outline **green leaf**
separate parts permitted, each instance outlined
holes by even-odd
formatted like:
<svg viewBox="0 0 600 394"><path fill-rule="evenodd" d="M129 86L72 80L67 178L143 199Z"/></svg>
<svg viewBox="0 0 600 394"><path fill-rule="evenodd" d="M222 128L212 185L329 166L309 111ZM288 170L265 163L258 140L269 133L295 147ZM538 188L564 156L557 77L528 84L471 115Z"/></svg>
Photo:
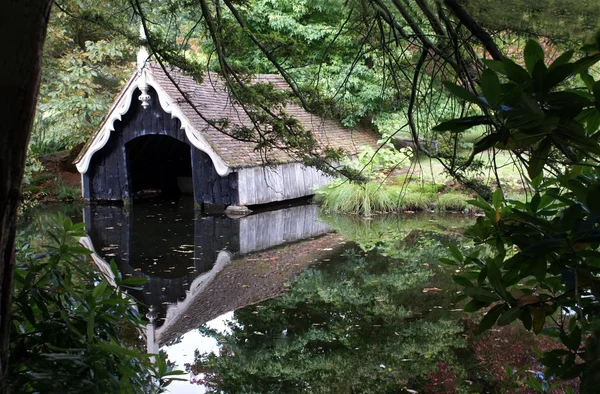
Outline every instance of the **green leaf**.
<svg viewBox="0 0 600 394"><path fill-rule="evenodd" d="M450 244L448 247L450 252L454 259L455 259L460 262L461 262L465 259L464 258L462 254L455 244Z"/></svg>
<svg viewBox="0 0 600 394"><path fill-rule="evenodd" d="M499 304L490 309L481 321L479 325L478 333L481 333L485 331L490 329L496 322L499 317L504 311L506 308L506 304Z"/></svg>
<svg viewBox="0 0 600 394"><path fill-rule="evenodd" d="M597 103L600 101L600 81L596 81L593 85L591 90L592 90ZM596 104L597 109L599 107L598 104Z"/></svg>
<svg viewBox="0 0 600 394"><path fill-rule="evenodd" d="M456 275L452 275L452 277L453 281L463 287L472 287L473 285L473 283L465 277L464 276Z"/></svg>
<svg viewBox="0 0 600 394"><path fill-rule="evenodd" d="M563 343L564 344L570 349L574 351L577 351L581 345L581 341L582 335L580 327L576 327L568 336L564 333L561 333L560 338Z"/></svg>
<svg viewBox="0 0 600 394"><path fill-rule="evenodd" d="M476 96L473 93L466 89L453 83L446 81L442 82L448 91L449 90L452 95L468 102L474 103L480 105L484 105L484 103Z"/></svg>
<svg viewBox="0 0 600 394"><path fill-rule="evenodd" d="M493 207L497 209L501 208L502 204L504 200L502 189L498 188L497 187L492 196Z"/></svg>
<svg viewBox="0 0 600 394"><path fill-rule="evenodd" d="M447 265L456 266L457 264L458 263L454 260L446 258L439 258L438 260L442 263Z"/></svg>
<svg viewBox="0 0 600 394"><path fill-rule="evenodd" d="M533 374L529 374L527 377L528 382L528 386L536 391L541 393L545 392L542 386L542 385Z"/></svg>
<svg viewBox="0 0 600 394"><path fill-rule="evenodd" d="M131 277L124 279L122 282L123 285L128 286L136 286L145 284L148 281L144 278L140 277Z"/></svg>
<svg viewBox="0 0 600 394"><path fill-rule="evenodd" d="M500 296L499 296L491 291L480 287L467 287L463 289L464 293L474 299L484 302L492 302L496 301L501 300Z"/></svg>
<svg viewBox="0 0 600 394"><path fill-rule="evenodd" d="M99 342L91 346L93 350L95 348L101 352L107 352L118 355L125 356L131 358L139 358L145 356L137 350L130 349L113 342L109 343L103 342Z"/></svg>
<svg viewBox="0 0 600 394"><path fill-rule="evenodd" d="M593 66L599 61L600 61L600 54L593 54L595 55L587 56L578 60L574 63L574 71L575 73L579 73L587 70Z"/></svg>
<svg viewBox="0 0 600 394"><path fill-rule="evenodd" d="M476 197L478 198L474 200L467 200L466 202L472 205L481 209L486 212L488 211L492 211L493 207L487 202L480 197Z"/></svg>
<svg viewBox="0 0 600 394"><path fill-rule="evenodd" d="M503 75L506 75L506 71L504 63L502 61L487 59L482 59L483 63L489 68Z"/></svg>
<svg viewBox="0 0 600 394"><path fill-rule="evenodd" d="M550 137L545 137L534 151L529 161L527 169L530 179L536 178L542 171L545 165L549 155L552 145L552 141Z"/></svg>
<svg viewBox="0 0 600 394"><path fill-rule="evenodd" d="M591 187L587 189L588 192L586 200L586 204L588 207L592 215L596 215L600 214L600 184L596 183Z"/></svg>
<svg viewBox="0 0 600 394"><path fill-rule="evenodd" d="M489 306L490 304L489 302L485 302L473 299L465 305L464 310L466 312L474 312L479 310L482 308Z"/></svg>
<svg viewBox="0 0 600 394"><path fill-rule="evenodd" d="M499 326L504 326L509 324L518 318L521 314L522 313L522 309L517 307L514 307L509 309L502 313L497 322L498 327Z"/></svg>
<svg viewBox="0 0 600 394"><path fill-rule="evenodd" d="M92 251L88 249L83 247L72 246L70 247L69 248L69 252L76 255L91 255L92 253Z"/></svg>
<svg viewBox="0 0 600 394"><path fill-rule="evenodd" d="M557 85L563 82L575 72L575 65L572 63L566 63L550 69L546 77L546 80L544 84L546 91L549 91Z"/></svg>
<svg viewBox="0 0 600 394"><path fill-rule="evenodd" d="M495 106L499 104L502 90L500 82L496 72L489 68L484 70L481 76L480 82L483 95L491 106Z"/></svg>
<svg viewBox="0 0 600 394"><path fill-rule="evenodd" d="M598 135L594 134L600 129L600 111L595 108L587 108L582 111L577 118L577 121L586 124L586 131L593 139L598 140Z"/></svg>
<svg viewBox="0 0 600 394"><path fill-rule="evenodd" d="M507 150L524 149L534 145L544 139L547 133L543 132L541 133L532 134L525 131L518 131L511 134L506 141L500 142L496 144L496 148L503 150Z"/></svg>
<svg viewBox="0 0 600 394"><path fill-rule="evenodd" d="M489 149L497 143L502 140L502 135L499 133L493 133L482 138L476 141L473 145L473 151L470 156L473 156Z"/></svg>
<svg viewBox="0 0 600 394"><path fill-rule="evenodd" d="M532 268L532 273L538 281L542 281L545 277L547 272L547 264L546 260L540 257L540 258L536 259L531 262Z"/></svg>
<svg viewBox="0 0 600 394"><path fill-rule="evenodd" d="M544 307L535 307L529 306L528 308L532 315L532 328L534 333L539 334L542 330L544 326L546 318L546 313Z"/></svg>
<svg viewBox="0 0 600 394"><path fill-rule="evenodd" d="M526 330L530 331L532 327L532 318L530 313L528 309L527 308L523 308L521 314L519 318L522 322L523 326Z"/></svg>
<svg viewBox="0 0 600 394"><path fill-rule="evenodd" d="M526 94L522 94L520 100L521 108L533 116L537 118L543 118L544 114L535 98L530 95Z"/></svg>
<svg viewBox="0 0 600 394"><path fill-rule="evenodd" d="M555 59L549 67L549 71L550 70L557 67L558 66L565 64L569 62L573 56L574 52L574 50L569 50L560 55L557 59Z"/></svg>
<svg viewBox="0 0 600 394"><path fill-rule="evenodd" d="M454 119L443 122L432 128L433 131L444 131L461 132L466 130L475 126L486 124L491 124L491 122L487 116L475 116L471 117L466 117Z"/></svg>
<svg viewBox="0 0 600 394"><path fill-rule="evenodd" d="M493 260L489 259L486 265L487 269L487 276L490 283L494 289L504 300L509 301L509 296L507 290L506 292L506 287L502 281L502 276L500 271Z"/></svg>
<svg viewBox="0 0 600 394"><path fill-rule="evenodd" d="M578 74L588 89L589 91L593 91L594 81L593 77L589 74L587 70L582 72Z"/></svg>
<svg viewBox="0 0 600 394"><path fill-rule="evenodd" d="M524 51L524 58L527 70L532 75L534 67L539 61L543 63L544 59L544 51L537 41L531 39L527 41Z"/></svg>
<svg viewBox="0 0 600 394"><path fill-rule="evenodd" d="M97 299L104 294L107 288L108 284L106 281L101 281L94 289L92 292L92 297L96 299Z"/></svg>
<svg viewBox="0 0 600 394"><path fill-rule="evenodd" d="M507 77L512 81L518 84L526 83L530 81L530 76L528 72L516 63L510 59L504 57L503 62Z"/></svg>
<svg viewBox="0 0 600 394"><path fill-rule="evenodd" d="M91 308L88 314L87 327L87 341L88 343L92 343L94 341L95 337L95 318L96 310L93 308Z"/></svg>

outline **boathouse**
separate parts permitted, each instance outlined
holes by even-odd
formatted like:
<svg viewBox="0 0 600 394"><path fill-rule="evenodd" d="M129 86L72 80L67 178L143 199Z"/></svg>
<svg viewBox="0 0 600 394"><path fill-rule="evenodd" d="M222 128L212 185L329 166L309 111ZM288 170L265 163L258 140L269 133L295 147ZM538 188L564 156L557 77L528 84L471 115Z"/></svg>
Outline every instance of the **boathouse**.
<svg viewBox="0 0 600 394"><path fill-rule="evenodd" d="M327 183L331 178L314 168L304 166L283 150L257 151L254 143L240 141L216 129L212 120L226 120L229 125L247 127L253 125L242 108L232 100L224 82L216 74L206 74L200 83L176 69L165 70L157 65L138 59L138 69L122 90L100 126L74 162L82 177L83 198L92 201L127 201L148 190L159 191L163 193L193 193L196 207L212 204L227 206L248 206L297 198L313 194L313 188ZM344 128L338 122L310 114L297 105L289 103L284 110L299 120L304 128L313 132L321 147L341 148L349 155L355 155L363 145L376 146L377 135L370 131ZM276 88L286 89L288 84L278 75L257 75L255 81L273 83Z"/></svg>

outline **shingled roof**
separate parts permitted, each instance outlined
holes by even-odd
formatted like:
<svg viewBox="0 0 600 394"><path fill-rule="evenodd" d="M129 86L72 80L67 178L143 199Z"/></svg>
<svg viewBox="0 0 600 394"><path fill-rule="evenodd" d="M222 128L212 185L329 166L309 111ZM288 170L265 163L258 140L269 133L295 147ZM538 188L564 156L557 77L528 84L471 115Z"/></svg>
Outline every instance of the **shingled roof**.
<svg viewBox="0 0 600 394"><path fill-rule="evenodd" d="M205 119L209 121L227 119L229 126L238 126L253 127L252 123L242 107L232 101L224 81L217 73L206 73L200 84L177 68L168 68L168 75L157 64L149 63L145 68L152 78L169 97L171 102L178 106L194 128L200 133L215 152L231 169L257 166L265 163L265 157L271 163L284 163L298 161L283 150L273 149L266 153L257 151L255 143L237 140L211 126ZM290 115L299 120L304 128L312 131L321 147L342 148L347 155L355 155L362 145L377 146L378 135L371 130L343 127L339 122L311 114L296 104L286 104L285 111ZM282 76L271 74L256 75L253 81L272 83L277 89L290 89ZM110 111L113 112L123 98L123 94L135 80L135 75L128 83ZM75 162L77 163L85 153L89 145L89 142Z"/></svg>
<svg viewBox="0 0 600 394"><path fill-rule="evenodd" d="M151 64L150 69L154 77L168 94L177 102L194 127L201 132L211 146L231 168L247 167L261 165L265 160L255 149L255 143L238 141L211 126L198 115L194 107L207 119L216 119L227 118L231 125L253 127L252 123L241 106L233 103L227 90L224 81L215 73L205 74L202 82L198 83L190 77L175 69L169 69L169 76L159 67ZM342 148L350 155L356 154L363 145L375 146L377 142L377 136L373 131L351 129L342 127L339 122L314 115L295 104L288 104L285 108L286 112L298 120L306 130L312 130L317 140L322 147ZM263 74L255 76L254 81L272 83L277 89L288 89L288 85L281 76L272 74ZM269 155L269 159L278 163L294 161L286 152L279 150L273 150ZM182 92L186 95L189 102L183 97Z"/></svg>

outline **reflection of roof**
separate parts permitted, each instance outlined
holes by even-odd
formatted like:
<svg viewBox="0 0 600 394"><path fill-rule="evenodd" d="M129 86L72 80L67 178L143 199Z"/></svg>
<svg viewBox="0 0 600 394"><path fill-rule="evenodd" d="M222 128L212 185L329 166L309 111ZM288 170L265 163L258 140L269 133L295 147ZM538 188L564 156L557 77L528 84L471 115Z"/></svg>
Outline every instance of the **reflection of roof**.
<svg viewBox="0 0 600 394"><path fill-rule="evenodd" d="M340 253L345 243L338 234L328 234L318 238L306 240L261 252L249 254L233 259L230 264L224 267L201 292L195 294L190 300L186 300L185 307L180 309L173 305L177 310L169 314L169 321L156 330L156 340L160 346L176 339L180 336L225 313L271 298L275 297L283 292L285 284L311 264L315 263L328 256L332 256Z"/></svg>
<svg viewBox="0 0 600 394"><path fill-rule="evenodd" d="M153 78L170 98L170 102L176 103L190 122L191 126L201 134L210 146L230 168L250 167L264 164L265 160L264 152L255 151L256 143L239 141L210 126L202 117L211 121L226 119L230 127L237 126L252 127L252 123L240 105L233 103L222 79L215 73L205 74L202 82L198 83L192 78L175 69L169 69L169 76L157 65L149 64L147 68ZM306 130L312 130L321 147L341 148L349 155L356 154L362 145L377 146L377 134L371 131L344 128L338 122L311 114L296 104L286 104L285 111L297 119ZM287 89L287 83L278 75L258 75L253 81L271 83L278 89ZM271 162L283 163L297 161L281 150L273 150L267 154L267 159ZM136 77L129 81L109 113L115 111L120 100L128 98L122 96L135 81ZM75 161L79 162L88 149L89 143ZM196 111L201 112L202 118Z"/></svg>

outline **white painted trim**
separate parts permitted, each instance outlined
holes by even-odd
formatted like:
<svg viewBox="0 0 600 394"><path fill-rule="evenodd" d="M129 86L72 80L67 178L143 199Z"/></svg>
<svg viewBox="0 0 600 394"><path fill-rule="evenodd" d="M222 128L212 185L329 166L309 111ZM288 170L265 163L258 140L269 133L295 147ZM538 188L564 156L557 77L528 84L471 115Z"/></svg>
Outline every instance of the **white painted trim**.
<svg viewBox="0 0 600 394"><path fill-rule="evenodd" d="M76 169L82 174L87 172L93 154L105 146L109 139L111 131L114 131L114 124L116 120L121 120L123 115L127 113L130 107L133 93L137 87L133 80L127 89L121 97L114 109L106 120L100 132L95 135L91 143L84 154L78 162L76 162Z"/></svg>
<svg viewBox="0 0 600 394"><path fill-rule="evenodd" d="M190 286L190 290L186 291L186 298L182 301L168 306L164 322L158 329L155 329L155 338L156 342L160 343L163 332L174 323L178 321L180 316L188 309L192 301L202 294L207 287L214 279L221 270L231 263L232 254L226 250L221 250L218 254L216 261L211 270L195 278Z"/></svg>
<svg viewBox="0 0 600 394"><path fill-rule="evenodd" d="M79 243L84 247L92 252L91 256L93 260L96 265L100 270L102 274L111 286L116 287L115 277L112 271L108 262L100 257L95 250L94 246L89 236L79 237Z"/></svg>
<svg viewBox="0 0 600 394"><path fill-rule="evenodd" d="M155 89L157 93L161 107L166 112L172 115L172 117L179 119L181 123L181 127L185 130L186 135L193 146L204 152L210 157L217 172L220 176L227 176L231 171L231 169L213 149L199 131L194 128L188 118L182 111L180 107L166 92L154 78L151 73L147 72L147 83Z"/></svg>
<svg viewBox="0 0 600 394"><path fill-rule="evenodd" d="M121 97L115 108L109 115L100 131L94 138L85 153L76 164L77 169L82 175L88 171L92 156L95 153L105 146L109 139L111 132L115 130L114 125L115 121L122 119L122 116L126 114L130 108L133 94L138 86L138 82L145 82L156 90L162 109L173 117L179 119L181 123L181 127L185 130L186 135L193 146L204 152L210 157L217 172L220 176L227 176L232 170L214 150L198 130L194 128L189 120L183 113L181 109L153 77L149 70L145 70L138 74ZM144 73L146 81L139 81L140 77L144 78Z"/></svg>

